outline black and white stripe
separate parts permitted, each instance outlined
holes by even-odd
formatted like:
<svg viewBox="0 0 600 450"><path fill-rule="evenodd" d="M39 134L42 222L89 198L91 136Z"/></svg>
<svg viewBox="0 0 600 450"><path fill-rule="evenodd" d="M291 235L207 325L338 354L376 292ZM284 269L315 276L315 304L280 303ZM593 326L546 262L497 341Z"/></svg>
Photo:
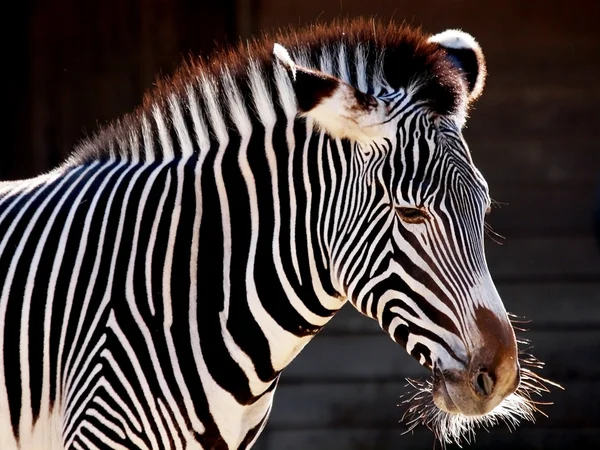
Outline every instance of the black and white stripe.
<svg viewBox="0 0 600 450"><path fill-rule="evenodd" d="M413 80L404 84L394 83L393 54L404 55L407 47L427 44L427 38L408 29L391 33L389 27L371 31L372 23L350 26L363 31L289 46L296 70L320 70L341 86L326 94L299 88L288 64L250 52L239 67L200 68L157 94L154 103L100 132L58 169L35 179L0 184L0 448L224 449L249 448L266 423L279 374L348 299L363 313L378 320L382 327L423 364L450 367L463 361L471 343L478 340L473 310L480 306L502 314L504 310L489 278L483 254L483 214L489 202L486 183L474 167L461 134L468 94L461 91L460 70L447 62L448 107L428 96L435 63L398 77ZM319 111L330 100L344 121L347 98L338 93L353 86L365 95L350 113L368 116L375 107L387 112L384 120L363 128L367 139L353 139L351 134L338 135ZM404 223L395 211L401 207L426 208L431 219L424 224ZM298 110L302 95L315 95L314 110ZM439 65L445 54L433 47L423 53ZM374 33L365 43L358 38Z"/></svg>

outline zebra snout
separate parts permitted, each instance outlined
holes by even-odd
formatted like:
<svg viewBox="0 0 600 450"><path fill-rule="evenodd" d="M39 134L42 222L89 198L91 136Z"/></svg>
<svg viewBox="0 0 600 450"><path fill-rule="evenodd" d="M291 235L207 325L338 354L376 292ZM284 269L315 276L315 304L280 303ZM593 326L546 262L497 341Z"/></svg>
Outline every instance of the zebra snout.
<svg viewBox="0 0 600 450"><path fill-rule="evenodd" d="M491 411L516 390L520 382L519 367L515 360L510 358L500 364L482 364L476 356L467 367L461 370L441 371L434 373L433 399L435 404L445 412L454 413L470 416L478 416L487 414Z"/></svg>
<svg viewBox="0 0 600 450"><path fill-rule="evenodd" d="M509 321L486 310L481 310L476 313L480 332L480 341L476 348L471 348L469 359L463 367L446 370L439 369L437 374L434 373L434 401L439 408L447 412L473 416L485 415L491 411L518 388L520 381L520 369L518 361L518 352L515 336Z"/></svg>

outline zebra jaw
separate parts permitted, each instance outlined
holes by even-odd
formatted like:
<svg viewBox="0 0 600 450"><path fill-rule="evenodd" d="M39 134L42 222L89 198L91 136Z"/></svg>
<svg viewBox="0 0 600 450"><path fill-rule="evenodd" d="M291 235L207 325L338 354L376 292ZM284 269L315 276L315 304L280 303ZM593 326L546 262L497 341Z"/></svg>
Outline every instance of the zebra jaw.
<svg viewBox="0 0 600 450"><path fill-rule="evenodd" d="M284 47L276 43L274 47L273 54L289 76L300 114L315 121L319 128L336 138L343 138L363 142L368 142L386 135L386 130L392 126L387 120L388 116L388 108L386 104L374 96L364 93L345 82L339 79L319 71L297 65Z"/></svg>

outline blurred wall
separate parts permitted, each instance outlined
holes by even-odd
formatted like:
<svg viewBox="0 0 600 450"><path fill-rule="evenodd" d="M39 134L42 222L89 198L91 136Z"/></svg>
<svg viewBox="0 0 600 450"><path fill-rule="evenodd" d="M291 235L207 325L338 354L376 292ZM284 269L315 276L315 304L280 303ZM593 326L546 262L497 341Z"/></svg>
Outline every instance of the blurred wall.
<svg viewBox="0 0 600 450"><path fill-rule="evenodd" d="M168 74L188 55L210 51L218 43L224 44L231 38L237 39L235 0L206 1L186 0L93 0L89 1L65 0L27 0L17 7L15 35L11 36L9 50L13 55L8 73L9 101L11 121L5 125L12 145L0 149L0 179L11 179L31 176L55 166L69 153L78 140L94 130L96 126L130 110L141 101L143 94L160 74Z"/></svg>
<svg viewBox="0 0 600 450"><path fill-rule="evenodd" d="M534 319L526 336L534 340L533 352L548 364L542 373L567 388L544 397L557 403L543 408L550 416L509 433L505 427L479 436L475 448L545 449L600 448L600 260L591 227L595 181L600 172L600 0L559 1L449 0L234 0L218 1L168 0L113 0L82 2L71 0L22 2L10 20L15 29L9 40L8 120L3 122L9 140L0 150L0 180L30 176L55 166L81 137L100 123L133 108L159 72L168 73L186 54L209 51L215 45L267 29L348 15L375 15L386 20L391 17L422 26L431 33L456 26L470 32L480 41L488 60L489 77L485 93L474 109L465 134L476 162L488 180L497 205L488 221L506 239L496 238L505 244L497 245L490 239L487 243L490 268L509 311ZM406 376L419 376L425 373L372 324L348 307L315 339L283 375L269 426L258 446L264 449L344 449L433 448L433 437L423 429L405 437L399 421L403 411L396 407Z"/></svg>

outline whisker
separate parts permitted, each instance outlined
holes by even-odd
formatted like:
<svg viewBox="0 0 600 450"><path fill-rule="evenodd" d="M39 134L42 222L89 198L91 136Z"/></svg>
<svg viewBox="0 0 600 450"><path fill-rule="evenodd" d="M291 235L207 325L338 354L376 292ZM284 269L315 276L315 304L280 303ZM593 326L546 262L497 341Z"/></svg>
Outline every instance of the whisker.
<svg viewBox="0 0 600 450"><path fill-rule="evenodd" d="M520 375L521 381L516 391L504 399L502 403L484 416L465 416L461 414L448 413L438 408L433 401L433 378L424 380L408 379L406 387L410 389L402 395L400 405L406 407L400 421L408 428L403 434L413 432L420 424L431 430L443 449L449 444L471 443L475 438L475 432L480 429L487 431L493 426L503 423L512 431L524 420L534 422L537 414L547 417L541 407L554 404L532 399L550 392L551 387L564 389L561 385L545 378L533 371L543 369L544 363L527 352L528 349L519 349ZM530 340L518 338L519 345L530 345ZM511 321L524 319L510 314Z"/></svg>
<svg viewBox="0 0 600 450"><path fill-rule="evenodd" d="M531 320L525 318L525 317L514 314L509 312L507 314L512 325L513 324L517 323L521 324L526 323L531 323Z"/></svg>
<svg viewBox="0 0 600 450"><path fill-rule="evenodd" d="M494 206L495 207L501 208L503 206L507 206L510 204L507 202L502 202L492 199L491 198L491 202Z"/></svg>
<svg viewBox="0 0 600 450"><path fill-rule="evenodd" d="M486 230L486 231L490 233L503 240L506 240L506 237L502 235L495 231L491 225L485 221L484 226Z"/></svg>
<svg viewBox="0 0 600 450"><path fill-rule="evenodd" d="M502 240L506 240L506 238L493 230L493 228L486 221L484 224L484 229L487 236L494 242L499 245L503 245L505 243L495 238L498 238Z"/></svg>

